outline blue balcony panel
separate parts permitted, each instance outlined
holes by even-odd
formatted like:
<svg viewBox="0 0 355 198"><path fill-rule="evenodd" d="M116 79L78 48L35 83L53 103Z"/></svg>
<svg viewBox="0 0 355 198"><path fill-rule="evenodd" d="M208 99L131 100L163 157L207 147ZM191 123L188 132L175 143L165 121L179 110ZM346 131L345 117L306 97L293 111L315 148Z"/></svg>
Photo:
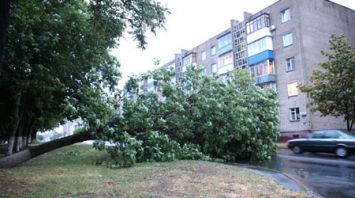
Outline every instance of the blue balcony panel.
<svg viewBox="0 0 355 198"><path fill-rule="evenodd" d="M273 53L273 51L271 50L267 50L265 51L260 53L253 56L248 57L248 61L249 65L252 65L257 63L268 59L272 59L274 58Z"/></svg>
<svg viewBox="0 0 355 198"><path fill-rule="evenodd" d="M233 50L232 44L229 44L223 47L218 49L217 51L217 55L220 56L224 54Z"/></svg>
<svg viewBox="0 0 355 198"><path fill-rule="evenodd" d="M274 74L269 74L267 75L261 76L256 78L256 84L260 84L272 82L276 82L276 75Z"/></svg>

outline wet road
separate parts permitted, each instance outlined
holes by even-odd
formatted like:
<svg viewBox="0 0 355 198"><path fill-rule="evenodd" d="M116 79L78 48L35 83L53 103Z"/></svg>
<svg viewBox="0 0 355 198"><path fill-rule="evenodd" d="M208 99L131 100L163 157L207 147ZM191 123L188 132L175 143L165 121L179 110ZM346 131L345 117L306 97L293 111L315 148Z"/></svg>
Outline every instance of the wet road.
<svg viewBox="0 0 355 198"><path fill-rule="evenodd" d="M338 197L342 198L351 197L355 198L355 157L354 155L346 159L340 159L333 155L325 154L316 154L306 153L299 155L294 155L290 150L282 149L278 153L272 160L261 165L261 166L286 173L302 183L314 192L315 192L324 197L330 197L328 198Z"/></svg>

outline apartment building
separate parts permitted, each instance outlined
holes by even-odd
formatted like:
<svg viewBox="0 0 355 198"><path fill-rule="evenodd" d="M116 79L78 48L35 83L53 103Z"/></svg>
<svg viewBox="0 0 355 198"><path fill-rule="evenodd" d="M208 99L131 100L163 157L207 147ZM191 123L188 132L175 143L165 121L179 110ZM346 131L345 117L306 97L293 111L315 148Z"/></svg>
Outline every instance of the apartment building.
<svg viewBox="0 0 355 198"><path fill-rule="evenodd" d="M284 136L298 136L314 130L327 129L346 129L343 118L328 117L321 117L319 112L311 112L308 106L310 101L306 94L302 93L297 89L299 84L308 84L313 70L319 67L319 63L326 60L321 54L321 50L327 50L329 38L332 34L345 35L349 42L355 44L355 11L327 0L280 0L258 12L253 14L245 12L243 21L231 20L231 26L217 35L189 50L183 50L175 55L174 59L163 66L175 68L177 80L183 75L187 67L194 64L201 65L205 68L206 75L214 74L226 78L236 68L248 68L257 85L263 88L273 88L279 93L279 102L280 130Z"/></svg>

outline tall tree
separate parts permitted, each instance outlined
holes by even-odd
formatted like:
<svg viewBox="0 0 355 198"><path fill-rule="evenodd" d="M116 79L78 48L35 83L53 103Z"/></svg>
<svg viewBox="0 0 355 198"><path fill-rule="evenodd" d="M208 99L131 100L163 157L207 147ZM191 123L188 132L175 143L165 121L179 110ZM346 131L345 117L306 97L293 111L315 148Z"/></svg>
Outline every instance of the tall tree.
<svg viewBox="0 0 355 198"><path fill-rule="evenodd" d="M5 44L7 30L9 17L10 4L10 0L2 0L0 3L0 76L1 78L2 64L3 53L4 47L4 42Z"/></svg>
<svg viewBox="0 0 355 198"><path fill-rule="evenodd" d="M156 29L163 27L168 10L154 0L134 0L130 1L122 0L63 0L59 1L33 0L24 1L20 0L12 0L7 41L5 47L4 60L2 66L4 75L0 79L0 133L2 137L8 140L8 155L26 148L30 136L34 136L37 131L44 131L50 129L67 120L72 120L80 117L87 125L89 131L95 131L102 128L114 112L115 106L114 99L120 92L115 88L120 75L118 71L118 62L108 51L117 46L120 38L124 31L129 31L138 42L139 47L144 48L146 44L145 33L149 31L155 33ZM43 152L49 149L42 149Z"/></svg>
<svg viewBox="0 0 355 198"><path fill-rule="evenodd" d="M355 121L355 47L350 45L346 40L344 36L338 36L332 35L329 42L330 46L330 52L322 51L322 54L327 57L327 61L319 64L323 70L315 70L310 78L311 84L309 85L301 85L300 87L301 91L306 92L312 100L312 110L321 112L322 116L332 115L336 117L343 116L347 124L347 130L350 132Z"/></svg>

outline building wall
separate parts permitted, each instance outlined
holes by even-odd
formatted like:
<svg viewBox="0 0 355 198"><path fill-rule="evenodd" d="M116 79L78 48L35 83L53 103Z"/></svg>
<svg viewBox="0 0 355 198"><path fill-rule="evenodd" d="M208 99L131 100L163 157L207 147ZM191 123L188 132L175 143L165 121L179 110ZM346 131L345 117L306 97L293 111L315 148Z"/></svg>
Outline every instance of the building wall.
<svg viewBox="0 0 355 198"><path fill-rule="evenodd" d="M326 0L281 0L251 16L247 20L257 16L263 13L270 13L271 25L275 26L275 30L271 31L273 40L274 55L277 80L277 88L279 97L280 132L304 131L336 128L345 129L346 126L342 117L335 118L331 116L321 117L319 112L311 112L307 105L310 103L307 95L299 91L297 96L288 96L288 91L287 84L294 82L301 84L308 84L311 75L314 69L319 69L319 63L326 60L321 54L321 50L327 50L329 46L329 39L332 34L343 34L348 38L351 43L355 43L355 11ZM299 107L301 115L299 121L290 121L290 108ZM295 57L296 69L292 71L286 71L286 58ZM293 33L293 44L284 48L282 36L289 33ZM281 10L290 9L291 13L291 20L283 23L281 21Z"/></svg>
<svg viewBox="0 0 355 198"><path fill-rule="evenodd" d="M326 0L280 0L255 14L245 13L243 22L232 20L231 27L227 29L203 43L190 50L185 50L180 53L175 55L175 63L177 72L183 57L190 53L196 53L196 63L205 67L206 75L212 75L212 64L218 64L218 53L211 55L211 47L216 46L218 52L218 46L217 42L219 38L229 32L232 32L234 63L234 67L239 67L237 63L237 52L241 50L234 49L237 45L236 40L237 24L246 24L266 12L270 17L270 25L267 30L267 34L272 38L272 49L275 72L272 77L274 78L276 73L276 87L279 94L279 109L280 123L279 130L282 132L305 132L313 130L326 129L345 129L346 127L343 118L327 117L320 117L319 112L311 112L308 106L310 102L308 96L298 90L298 94L294 96L289 96L288 89L288 83L308 84L311 75L314 69L319 69L319 63L327 59L321 55L321 50L327 50L329 46L329 39L332 34L343 34L348 38L351 43L355 44L355 11ZM299 108L300 119L296 121L290 121L290 108ZM292 32L293 44L285 47L283 44L283 36ZM281 21L281 12L289 8L291 15L291 20L284 22ZM286 71L286 59L294 57L295 69L291 71ZM206 51L206 59L202 61L202 52ZM261 31L261 34L265 34L265 29ZM248 36L244 35L246 41Z"/></svg>
<svg viewBox="0 0 355 198"><path fill-rule="evenodd" d="M321 0L323 1L315 0L297 0L299 5L301 26L302 36L302 50L304 54L304 68L305 84L309 84L309 79L314 69L320 69L319 63L327 60L321 53L320 50L325 50L326 52L329 48L329 39L332 34L338 35L343 34L348 39L350 43L355 44L355 11L329 1ZM321 117L319 112L310 113L311 123L311 129L314 130L334 128L346 129L346 124L341 116L337 118L331 116Z"/></svg>
<svg viewBox="0 0 355 198"><path fill-rule="evenodd" d="M277 78L277 88L279 95L279 108L280 124L279 128L281 132L302 131L306 131L311 129L309 116L300 116L300 121L290 121L290 108L297 108L304 114L309 115L307 104L307 96L299 91L297 96L288 96L288 84L294 82L303 83L304 76L304 72L301 67L297 67L298 63L302 62L303 57L301 41L302 39L302 33L300 28L301 24L300 19L300 14L298 8L298 0L281 0L261 11L262 12L270 13L271 25L275 28L272 32L274 51L274 60ZM296 69L289 72L286 71L286 58L295 57ZM286 47L283 46L283 36L292 32L293 44ZM281 12L286 9L289 9L291 14L291 19L286 22L281 22Z"/></svg>
<svg viewBox="0 0 355 198"><path fill-rule="evenodd" d="M175 56L174 60L170 61L170 62L163 65L162 68L167 67L167 66L172 64L172 62L175 62L176 79L179 79L183 74L183 66L182 59L191 53L195 53L196 54L196 58L194 62L197 65L205 67L206 76L207 75L211 75L213 74L212 67L213 64L217 64L217 57L218 59L217 52L218 49L217 44L217 38L225 34L230 31L230 27L217 35L209 39L203 43L195 47L190 50L181 50L181 53L179 53L175 54ZM216 47L216 53L214 54L211 53L211 49L212 47ZM204 61L202 58L202 53L205 52L206 54L206 58Z"/></svg>

